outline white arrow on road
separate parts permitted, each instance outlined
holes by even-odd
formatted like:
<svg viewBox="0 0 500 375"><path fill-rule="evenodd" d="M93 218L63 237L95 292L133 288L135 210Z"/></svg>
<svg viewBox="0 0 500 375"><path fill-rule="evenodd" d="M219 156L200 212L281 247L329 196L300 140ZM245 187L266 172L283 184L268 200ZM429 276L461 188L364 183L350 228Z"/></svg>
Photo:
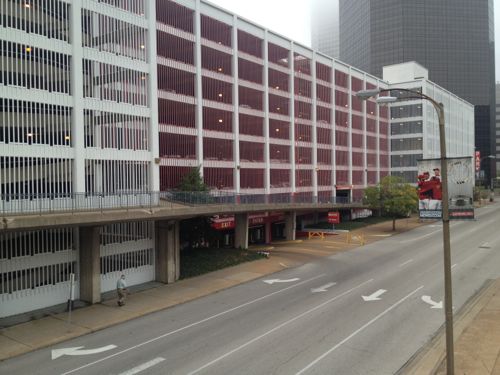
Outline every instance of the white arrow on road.
<svg viewBox="0 0 500 375"><path fill-rule="evenodd" d="M293 278L291 279L276 279L264 280L264 282L270 285L274 284L275 283L285 283L292 282L300 280L299 278Z"/></svg>
<svg viewBox="0 0 500 375"><path fill-rule="evenodd" d="M442 309L443 305L442 301L438 302L433 301L431 297L426 295L425 295L421 297L422 301L423 301L428 304L431 305L431 308L436 309Z"/></svg>
<svg viewBox="0 0 500 375"><path fill-rule="evenodd" d="M368 296L362 296L363 300L366 301L374 301L379 300L382 298L378 298L388 290L380 289Z"/></svg>
<svg viewBox="0 0 500 375"><path fill-rule="evenodd" d="M326 292L328 288L329 288L337 284L335 282L331 282L317 288L311 288L311 292L314 293L322 292Z"/></svg>
<svg viewBox="0 0 500 375"><path fill-rule="evenodd" d="M95 354L107 351L116 348L116 345L108 345L103 347L92 349L80 350L84 346L76 347L64 348L52 350L52 360L56 359L64 355L68 355L72 356L79 355L88 355Z"/></svg>

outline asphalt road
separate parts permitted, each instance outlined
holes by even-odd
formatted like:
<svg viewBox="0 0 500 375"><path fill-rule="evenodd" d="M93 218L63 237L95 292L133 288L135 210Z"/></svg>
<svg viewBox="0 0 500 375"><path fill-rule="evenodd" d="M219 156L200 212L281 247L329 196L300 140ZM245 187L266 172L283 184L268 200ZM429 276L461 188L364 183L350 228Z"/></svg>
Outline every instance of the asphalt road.
<svg viewBox="0 0 500 375"><path fill-rule="evenodd" d="M107 329L0 363L0 374L290 374L394 374L434 335L444 321L444 311L438 302L443 301L443 266L441 225L429 225L362 247L257 280ZM451 226L452 243L453 303L456 311L479 290L486 280L500 277L500 203L477 210L477 221L455 222ZM63 355L55 349L82 347L78 355ZM91 351L100 348L104 351L97 353ZM273 283L265 282L274 279L281 280Z"/></svg>

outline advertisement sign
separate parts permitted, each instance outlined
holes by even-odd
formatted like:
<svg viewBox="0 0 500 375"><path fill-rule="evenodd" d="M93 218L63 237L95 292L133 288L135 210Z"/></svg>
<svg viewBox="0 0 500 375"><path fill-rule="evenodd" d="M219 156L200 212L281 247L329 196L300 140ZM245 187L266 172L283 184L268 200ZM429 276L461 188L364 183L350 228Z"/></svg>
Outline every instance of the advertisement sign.
<svg viewBox="0 0 500 375"><path fill-rule="evenodd" d="M474 169L472 157L465 157L463 158L453 158L448 160L448 177L449 215L451 220L474 219L473 191L474 187Z"/></svg>
<svg viewBox="0 0 500 375"><path fill-rule="evenodd" d="M328 212L328 223L335 224L339 224L340 222L340 213L337 211L333 212Z"/></svg>
<svg viewBox="0 0 500 375"><path fill-rule="evenodd" d="M474 219L473 197L474 171L472 163L472 158L468 157L462 158L451 158L447 160L448 166L448 179L449 213L450 219ZM440 165L440 159L428 159L418 161L417 183L419 199L419 217L422 219L438 219L442 217L442 189Z"/></svg>
<svg viewBox="0 0 500 375"><path fill-rule="evenodd" d="M478 172L480 171L480 166L481 160L480 151L475 151L475 171Z"/></svg>
<svg viewBox="0 0 500 375"><path fill-rule="evenodd" d="M351 209L351 220L354 220L360 218L366 218L372 216L372 211L368 209Z"/></svg>

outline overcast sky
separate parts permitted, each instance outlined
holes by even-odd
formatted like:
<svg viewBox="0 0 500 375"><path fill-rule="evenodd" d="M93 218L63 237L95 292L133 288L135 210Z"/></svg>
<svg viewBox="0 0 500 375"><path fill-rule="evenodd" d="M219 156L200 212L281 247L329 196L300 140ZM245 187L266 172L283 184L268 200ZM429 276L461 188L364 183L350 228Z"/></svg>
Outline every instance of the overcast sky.
<svg viewBox="0 0 500 375"><path fill-rule="evenodd" d="M208 0L239 15L302 44L310 47L310 0ZM495 30L496 52L496 80L500 82L500 1L495 0Z"/></svg>

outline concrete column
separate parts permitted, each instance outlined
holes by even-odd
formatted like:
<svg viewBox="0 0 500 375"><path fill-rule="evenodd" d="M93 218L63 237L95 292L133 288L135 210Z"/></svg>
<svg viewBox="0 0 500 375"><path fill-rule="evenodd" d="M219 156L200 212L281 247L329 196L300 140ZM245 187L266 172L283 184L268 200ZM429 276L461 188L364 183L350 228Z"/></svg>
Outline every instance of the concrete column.
<svg viewBox="0 0 500 375"><path fill-rule="evenodd" d="M284 231L285 239L289 241L294 240L296 239L295 235L296 235L295 231L296 225L296 213L297 212L293 211L291 212L287 212L285 215L285 226Z"/></svg>
<svg viewBox="0 0 500 375"><path fill-rule="evenodd" d="M201 58L202 54L201 41L201 15L200 11L201 7L201 0L195 0L195 18L194 22L195 46L195 65L196 69L195 84L195 96L197 105L195 111L196 137L196 145L197 163L200 167L200 175L204 176L203 165L204 158L203 151L203 107L201 104L203 100L202 89L202 71Z"/></svg>
<svg viewBox="0 0 500 375"><path fill-rule="evenodd" d="M88 302L92 304L97 303L101 301L100 254L100 227L94 226L96 227L79 227L79 234L80 266L80 300Z"/></svg>
<svg viewBox="0 0 500 375"><path fill-rule="evenodd" d="M157 54L156 29L156 4L152 1L146 1L147 6L148 30L147 37L148 35L147 47L149 70L148 94L149 98L149 105L151 112L149 123L150 128L149 135L149 146L151 154L151 158L149 162L150 179L148 191L159 191L160 187L159 176L160 172L159 161L159 147L158 136L159 132L158 115L158 97L156 52Z"/></svg>
<svg viewBox="0 0 500 375"><path fill-rule="evenodd" d="M72 50L71 67L71 97L73 104L71 123L71 143L74 157L73 162L72 185L72 191L76 193L85 192L85 147L83 99L83 78L82 71L83 67L82 60L83 56L82 39L82 29L81 18L82 0L71 1L70 12L70 37Z"/></svg>
<svg viewBox="0 0 500 375"><path fill-rule="evenodd" d="M263 80L264 90L264 137L265 141L264 146L264 161L265 165L264 180L266 199L266 203L270 202L269 201L269 196L271 193L271 183L270 178L271 174L270 151L270 146L269 125L270 121L269 116L269 72L268 49L268 31L267 28L264 32L264 40L262 46L262 53L264 64Z"/></svg>
<svg viewBox="0 0 500 375"><path fill-rule="evenodd" d="M312 173L313 195L313 202L317 203L319 201L318 196L318 178L319 170L317 158L318 143L317 142L317 88L316 81L317 83L316 70L316 53L313 52L311 71L312 77L313 78L312 83L312 120L313 124L312 131L312 140L313 146L312 159L313 169Z"/></svg>
<svg viewBox="0 0 500 375"><path fill-rule="evenodd" d="M272 241L272 223L270 222L266 222L264 227L265 233L265 242L266 244L270 244Z"/></svg>
<svg viewBox="0 0 500 375"><path fill-rule="evenodd" d="M239 116L239 99L238 78L239 74L238 69L238 26L237 28L238 20L235 14L233 17L232 40L233 55L232 56L232 69L234 80L232 95L232 102L234 106L232 117L232 133L234 137L233 142L233 156L234 160L233 179L234 192L240 193L240 151Z"/></svg>
<svg viewBox="0 0 500 375"><path fill-rule="evenodd" d="M248 249L248 216L247 212L242 214L235 214L235 237L234 241L235 247L236 248Z"/></svg>
<svg viewBox="0 0 500 375"><path fill-rule="evenodd" d="M179 221L160 221L155 224L156 244L156 280L163 283L172 283L178 280L180 276L180 249L179 226Z"/></svg>

